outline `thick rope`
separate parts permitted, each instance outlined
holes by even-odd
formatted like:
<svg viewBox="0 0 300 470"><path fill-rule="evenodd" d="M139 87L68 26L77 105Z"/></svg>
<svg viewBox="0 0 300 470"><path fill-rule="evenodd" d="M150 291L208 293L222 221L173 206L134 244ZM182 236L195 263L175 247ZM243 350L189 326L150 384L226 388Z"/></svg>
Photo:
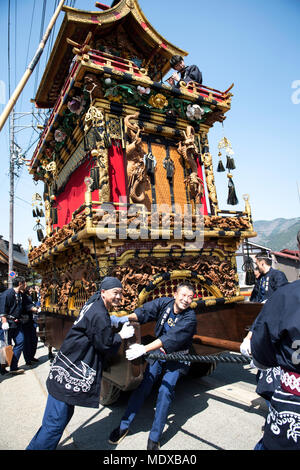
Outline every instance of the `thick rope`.
<svg viewBox="0 0 300 470"><path fill-rule="evenodd" d="M176 353L165 354L163 353L147 353L145 356L150 359L157 359L169 361L174 361L186 363L187 362L194 363L199 362L205 363L218 362L229 363L248 364L251 362L251 358L247 356L240 354L229 354L231 353L208 355L199 355Z"/></svg>

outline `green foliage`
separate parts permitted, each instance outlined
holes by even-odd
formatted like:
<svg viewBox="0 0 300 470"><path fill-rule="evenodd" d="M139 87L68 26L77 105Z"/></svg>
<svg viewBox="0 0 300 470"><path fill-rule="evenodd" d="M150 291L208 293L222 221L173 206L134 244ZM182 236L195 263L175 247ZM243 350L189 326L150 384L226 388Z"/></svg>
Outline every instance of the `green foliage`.
<svg viewBox="0 0 300 470"><path fill-rule="evenodd" d="M179 117L183 119L187 119L187 107L193 103L190 101L185 99L174 97L168 94L164 95L162 91L158 93L159 92L149 89L148 93L141 93L138 86L125 84L120 84L114 80L110 79L103 79L103 85L106 90L104 95L107 99L121 103L124 103L138 107L146 107L158 113L165 114L169 114L170 116ZM167 104L162 108L151 105L151 97L154 97L159 94L162 95L166 98ZM210 107L203 105L205 106L201 106L204 111L203 119L194 119L193 121L198 124L205 122L205 118L206 114L211 112Z"/></svg>

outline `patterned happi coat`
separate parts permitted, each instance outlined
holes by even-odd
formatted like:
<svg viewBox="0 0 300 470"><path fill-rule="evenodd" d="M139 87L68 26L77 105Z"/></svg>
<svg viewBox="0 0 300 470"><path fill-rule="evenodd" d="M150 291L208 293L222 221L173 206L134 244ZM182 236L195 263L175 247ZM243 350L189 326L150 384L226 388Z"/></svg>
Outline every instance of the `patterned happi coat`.
<svg viewBox="0 0 300 470"><path fill-rule="evenodd" d="M98 408L99 404L100 390L103 367L104 362L108 356L117 352L122 341L120 335L112 332L110 317L102 299L100 294L92 297L82 309L78 319L74 322L52 364L46 384L48 391L53 397L70 405Z"/></svg>
<svg viewBox="0 0 300 470"><path fill-rule="evenodd" d="M263 444L267 450L300 450L300 281L295 281L278 289L265 304L257 319L253 328L253 333L251 341L251 350L255 364L259 367L271 368L280 367L280 382L272 396L268 415L266 420L263 439Z"/></svg>

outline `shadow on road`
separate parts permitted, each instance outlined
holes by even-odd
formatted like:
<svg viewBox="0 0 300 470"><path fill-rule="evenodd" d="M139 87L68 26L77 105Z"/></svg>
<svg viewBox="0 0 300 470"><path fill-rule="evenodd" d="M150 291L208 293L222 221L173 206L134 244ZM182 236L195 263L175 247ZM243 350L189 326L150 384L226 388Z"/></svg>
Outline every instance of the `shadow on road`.
<svg viewBox="0 0 300 470"><path fill-rule="evenodd" d="M161 440L162 446L168 442L180 431L191 438L216 450L221 450L222 448L215 444L198 436L194 433L184 428L188 420L194 416L200 414L209 406L214 406L208 403L209 400L222 402L221 403L236 407L245 412L250 413L256 413L264 417L266 413L264 408L261 404L262 399L258 398L252 405L242 404L224 397L219 397L208 392L213 387L209 387L199 378L184 377L178 382L174 399L170 409L166 427ZM130 394L130 392L122 392L117 403L105 408L106 412L110 409L110 413L102 418L104 408L100 408L97 412L79 427L66 439L61 442L58 448L65 450L81 449L84 450L115 450L117 447L108 443L108 438L111 431L117 427L126 408ZM142 449L145 449L146 444L153 420L154 416L154 409L159 387L160 381L153 388L152 392L146 400L140 412L136 417L130 429L130 433L128 436L140 433L146 433ZM234 382L234 377L223 366L223 373L220 369L219 377L224 386L224 369L226 378L229 385ZM243 376L243 380L247 378L251 384L255 385L255 376L248 374L248 370L242 371L234 371ZM70 437L72 438L73 442L69 443Z"/></svg>

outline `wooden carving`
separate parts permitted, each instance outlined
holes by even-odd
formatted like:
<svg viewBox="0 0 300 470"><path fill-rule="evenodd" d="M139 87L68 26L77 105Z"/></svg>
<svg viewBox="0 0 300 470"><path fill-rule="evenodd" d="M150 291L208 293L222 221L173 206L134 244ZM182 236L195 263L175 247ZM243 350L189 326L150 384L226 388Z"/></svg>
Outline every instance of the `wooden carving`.
<svg viewBox="0 0 300 470"><path fill-rule="evenodd" d="M178 152L183 158L187 165L191 169L191 173L185 178L185 182L188 186L190 190L191 197L196 204L200 204L204 193L204 184L202 180L198 175L197 169L197 165L195 160L195 156L198 152L195 142L195 132L193 126L187 126L187 130L183 132L184 134L184 140L179 142L178 147Z"/></svg>
<svg viewBox="0 0 300 470"><path fill-rule="evenodd" d="M103 92L100 81L98 79L96 74L91 73L87 73L84 77L84 88L90 95L90 102L92 102L92 99L97 98L103 98Z"/></svg>
<svg viewBox="0 0 300 470"><path fill-rule="evenodd" d="M211 214L216 214L218 210L218 202L214 177L213 168L212 157L209 151L207 135L205 133L202 137L202 145L205 150L203 154L202 153L202 158L204 165L205 170L206 182L211 209Z"/></svg>
<svg viewBox="0 0 300 470"><path fill-rule="evenodd" d="M67 38L67 43L73 46L74 46L73 51L74 54L80 57L84 57L91 49L91 47L89 44L91 40L92 36L92 32L89 32L84 41L82 45L74 41L69 38Z"/></svg>
<svg viewBox="0 0 300 470"><path fill-rule="evenodd" d="M154 258L150 256L142 259L132 259L124 265L111 268L109 275L118 277L121 281L124 288L125 293L120 310L126 310L131 311L138 306L138 296L141 289L154 280L154 276L160 273L176 270L179 271L189 270L194 271L202 275L220 289L221 292L224 297L233 297L236 293L235 268L227 261L220 261L217 256L211 256L203 255L198 257L188 257L178 258L170 257Z"/></svg>
<svg viewBox="0 0 300 470"><path fill-rule="evenodd" d="M125 119L125 128L130 141L126 146L127 166L128 188L130 202L133 203L143 204L145 199L145 192L148 187L149 183L144 161L144 157L145 153L143 149L141 135L141 130L137 124L133 124L130 120L139 118L137 113L133 115L128 115Z"/></svg>

